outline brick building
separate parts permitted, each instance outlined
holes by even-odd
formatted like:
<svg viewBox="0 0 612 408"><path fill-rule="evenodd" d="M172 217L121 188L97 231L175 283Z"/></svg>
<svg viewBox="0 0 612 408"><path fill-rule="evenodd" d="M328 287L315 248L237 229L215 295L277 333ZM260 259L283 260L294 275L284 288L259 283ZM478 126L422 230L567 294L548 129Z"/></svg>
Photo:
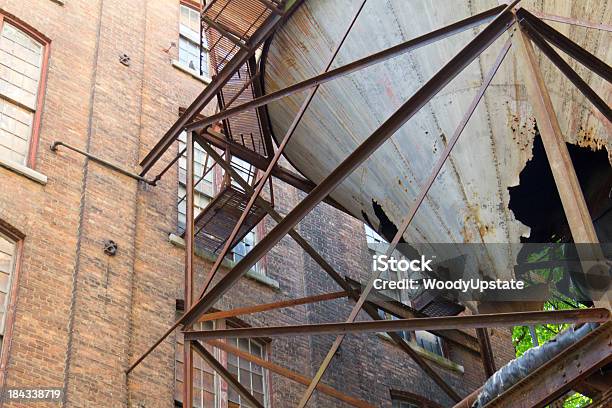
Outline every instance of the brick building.
<svg viewBox="0 0 612 408"><path fill-rule="evenodd" d="M62 148L54 153L48 146L59 140L131 170L137 169L138 163L209 81L206 70L197 65L190 34L200 21L192 3L175 0L0 0L0 258L2 310L1 382L3 387L58 387L64 389L62 407L172 407L180 397L182 342L179 334L172 335L126 378L125 371L138 355L152 344L175 320L182 307L184 250L180 235L185 209L176 203L185 192L178 162L154 188ZM349 335L324 378L326 385L379 407L449 406L453 404L413 361L382 335ZM294 241L286 237L215 306L220 310L338 291L338 287ZM358 282L367 279L368 249L365 224L324 203L299 224L298 231L340 271ZM485 378L474 332L467 334L465 345L423 333L406 335L420 355L463 397L481 385ZM255 339L233 343L243 350L311 378L333 341L333 336ZM296 405L305 387L217 349L215 354L268 407L287 407ZM209 327L281 325L339 321L348 316L352 305L344 298L231 319L206 323ZM195 406L235 407L241 398L204 363L195 359ZM508 330L492 330L490 334L498 368L515 354ZM284 215L297 203L304 193L275 181L275 208ZM225 272L273 222L267 219L237 247L222 268ZM196 195L196 206L203 208L223 177L217 169L207 177ZM308 406L317 407L349 406L319 391ZM197 282L201 282L214 259L202 252L196 259ZM117 245L116 255L105 254L104 244L111 239ZM325 234L332 226L340 232L335 235ZM21 406L19 402L6 403L7 408ZM59 406L53 401L38 406ZM203 114L216 110L211 104Z"/></svg>

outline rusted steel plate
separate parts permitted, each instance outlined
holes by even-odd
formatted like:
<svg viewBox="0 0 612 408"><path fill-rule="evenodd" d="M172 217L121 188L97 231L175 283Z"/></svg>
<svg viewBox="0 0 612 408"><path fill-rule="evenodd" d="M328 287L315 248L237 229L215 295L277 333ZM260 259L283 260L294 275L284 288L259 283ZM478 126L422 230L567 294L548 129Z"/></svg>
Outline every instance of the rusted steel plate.
<svg viewBox="0 0 612 408"><path fill-rule="evenodd" d="M531 157L535 128L534 116L527 100L523 68L518 63L514 46L465 130L461 138L404 237L409 242L519 242L521 236L528 236L529 228L519 222L509 208L509 187L519 184L519 173ZM462 33L415 51L323 85L286 149L286 155L296 168L315 183L319 182L481 29ZM504 41L503 37L452 82L332 194L350 213L379 227L386 217L397 226L411 204L480 84L486 68L492 64ZM307 0L273 39L266 57L264 84L267 94L317 74L324 65L357 3L349 0ZM440 1L370 1L338 56L334 66L342 65L498 5L497 0L455 1L452 7L440 7ZM540 61L565 141L594 149L611 149L612 124L538 51ZM612 8L596 0L577 2L545 0L520 2L529 10L608 24L612 23ZM612 33L555 22L549 23L607 63L612 65ZM284 135L305 95L297 94L268 105L274 136ZM602 79L568 58L570 64L605 101L612 101L612 87ZM515 254L489 254L488 275L509 278Z"/></svg>

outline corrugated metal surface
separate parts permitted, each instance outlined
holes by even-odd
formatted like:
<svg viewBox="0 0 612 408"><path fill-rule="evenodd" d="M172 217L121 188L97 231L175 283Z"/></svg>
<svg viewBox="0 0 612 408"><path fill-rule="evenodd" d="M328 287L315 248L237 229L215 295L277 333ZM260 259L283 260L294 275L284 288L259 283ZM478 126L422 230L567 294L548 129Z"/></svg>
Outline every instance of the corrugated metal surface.
<svg viewBox="0 0 612 408"><path fill-rule="evenodd" d="M518 242L520 237L529 233L508 208L509 198L508 187L518 184L520 172L530 158L534 134L534 118L527 102L522 69L517 63L516 50L512 49L506 59L405 236L407 242ZM287 157L307 177L318 183L395 110L477 33L476 28L322 86L286 149ZM381 217L373 210L378 204L395 225L399 224L441 152L507 37L504 36L451 83L331 195L356 216L379 226ZM319 73L360 2L350 0L306 0L304 4L274 38L267 56L265 91L272 92ZM370 0L333 65L342 65L498 5L498 1ZM569 142L610 151L612 127L550 62L540 59L564 135ZM609 1L581 0L522 1L522 6L530 10L608 24L612 24L612 5ZM607 63L612 63L612 32L548 22ZM304 98L303 93L270 104L269 109L275 136L282 138ZM572 60L572 65L606 101L612 101L612 86ZM498 276L509 276L511 256L489 255L490 265Z"/></svg>
<svg viewBox="0 0 612 408"><path fill-rule="evenodd" d="M247 42L249 37L257 30L270 15L271 11L262 2L255 0L215 0L205 8L203 22L203 35L214 73L220 72L242 46ZM262 155L267 156L259 118L256 109L251 109L224 121L225 134L234 141ZM253 89L249 84L252 74L249 68L248 64L244 64L232 77L223 88L218 97L219 105L225 108L229 103L233 106L252 100L254 96Z"/></svg>

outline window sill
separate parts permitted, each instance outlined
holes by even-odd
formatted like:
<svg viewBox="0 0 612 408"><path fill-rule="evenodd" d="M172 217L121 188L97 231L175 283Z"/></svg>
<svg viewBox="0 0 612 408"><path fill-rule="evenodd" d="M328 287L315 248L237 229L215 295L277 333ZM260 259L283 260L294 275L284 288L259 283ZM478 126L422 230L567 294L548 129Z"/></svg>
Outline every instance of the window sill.
<svg viewBox="0 0 612 408"><path fill-rule="evenodd" d="M464 372L464 367L446 358L431 352L421 347L412 341L407 341L408 345L418 354L423 357L447 369L463 374ZM377 335L381 338L394 344L394 342L388 334L383 332L378 332Z"/></svg>
<svg viewBox="0 0 612 408"><path fill-rule="evenodd" d="M208 77L204 76L200 76L199 73L196 72L187 67L186 67L178 61L176 60L172 60L172 66L177 69L187 74L188 74L194 78L207 85L212 81L212 79Z"/></svg>
<svg viewBox="0 0 612 408"><path fill-rule="evenodd" d="M244 276L250 279L276 290L280 290L280 285L278 281L255 271L254 269L249 269ZM169 236L169 242L175 246L181 248L185 248L184 239L177 235L171 233ZM196 249L195 254L201 258L213 263L216 259L216 256L206 251ZM223 259L221 266L229 269L233 268L236 263L227 259Z"/></svg>
<svg viewBox="0 0 612 408"><path fill-rule="evenodd" d="M18 163L7 160L3 158L0 158L0 166L32 180L44 186L47 184L47 176L36 171L28 167Z"/></svg>

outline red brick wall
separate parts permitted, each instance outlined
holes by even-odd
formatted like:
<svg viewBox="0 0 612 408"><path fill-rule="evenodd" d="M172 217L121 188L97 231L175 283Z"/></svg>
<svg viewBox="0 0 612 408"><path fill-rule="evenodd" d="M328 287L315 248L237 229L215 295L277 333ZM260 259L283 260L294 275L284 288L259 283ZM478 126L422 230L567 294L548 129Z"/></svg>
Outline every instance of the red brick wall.
<svg viewBox="0 0 612 408"><path fill-rule="evenodd" d="M171 66L171 59L176 59L178 32L179 0L67 0L63 6L49 0L0 0L0 8L27 22L52 40L36 170L49 178L45 186L0 167L0 219L25 235L13 335L5 344L8 359L6 386L43 386L66 387L66 407L170 407L173 399L174 337L170 336L126 379L124 369L171 325L175 317L175 300L182 297L183 251L168 242L168 234L176 230L176 196L178 176L174 166L156 187L145 186L61 148L56 154L47 147L58 139L110 160L126 168L136 170L139 161L177 118L179 108L188 106L205 84ZM372 401L375 405L389 406L389 388L416 392L448 404L434 384L398 349L374 335L349 336L324 380L344 392ZM339 290L290 238L284 238L266 258L267 274L280 283L280 291L244 278L217 305L222 309ZM362 224L321 205L299 225L299 230L343 274L363 279L367 272L360 258L367 255ZM271 343L271 358L280 365L311 376L329 347L333 336L278 338ZM339 300L247 317L243 320L252 325L285 324L340 320L348 316L352 304ZM483 379L478 358L463 349L451 349L451 358L466 368L465 374L436 369L463 395L479 385ZM273 374L273 407L282 408L298 401L304 387ZM304 194L276 183L275 198L277 209L285 215ZM500 331L491 338L500 363L510 357L511 346L506 332ZM109 238L118 243L118 254L112 258L103 253L103 242ZM316 394L312 406L327 407L344 406L333 400ZM176 144L150 174L154 174L177 153ZM198 258L198 277L212 265ZM127 68L118 61L123 53L132 60ZM58 405L42 402L41 407Z"/></svg>

